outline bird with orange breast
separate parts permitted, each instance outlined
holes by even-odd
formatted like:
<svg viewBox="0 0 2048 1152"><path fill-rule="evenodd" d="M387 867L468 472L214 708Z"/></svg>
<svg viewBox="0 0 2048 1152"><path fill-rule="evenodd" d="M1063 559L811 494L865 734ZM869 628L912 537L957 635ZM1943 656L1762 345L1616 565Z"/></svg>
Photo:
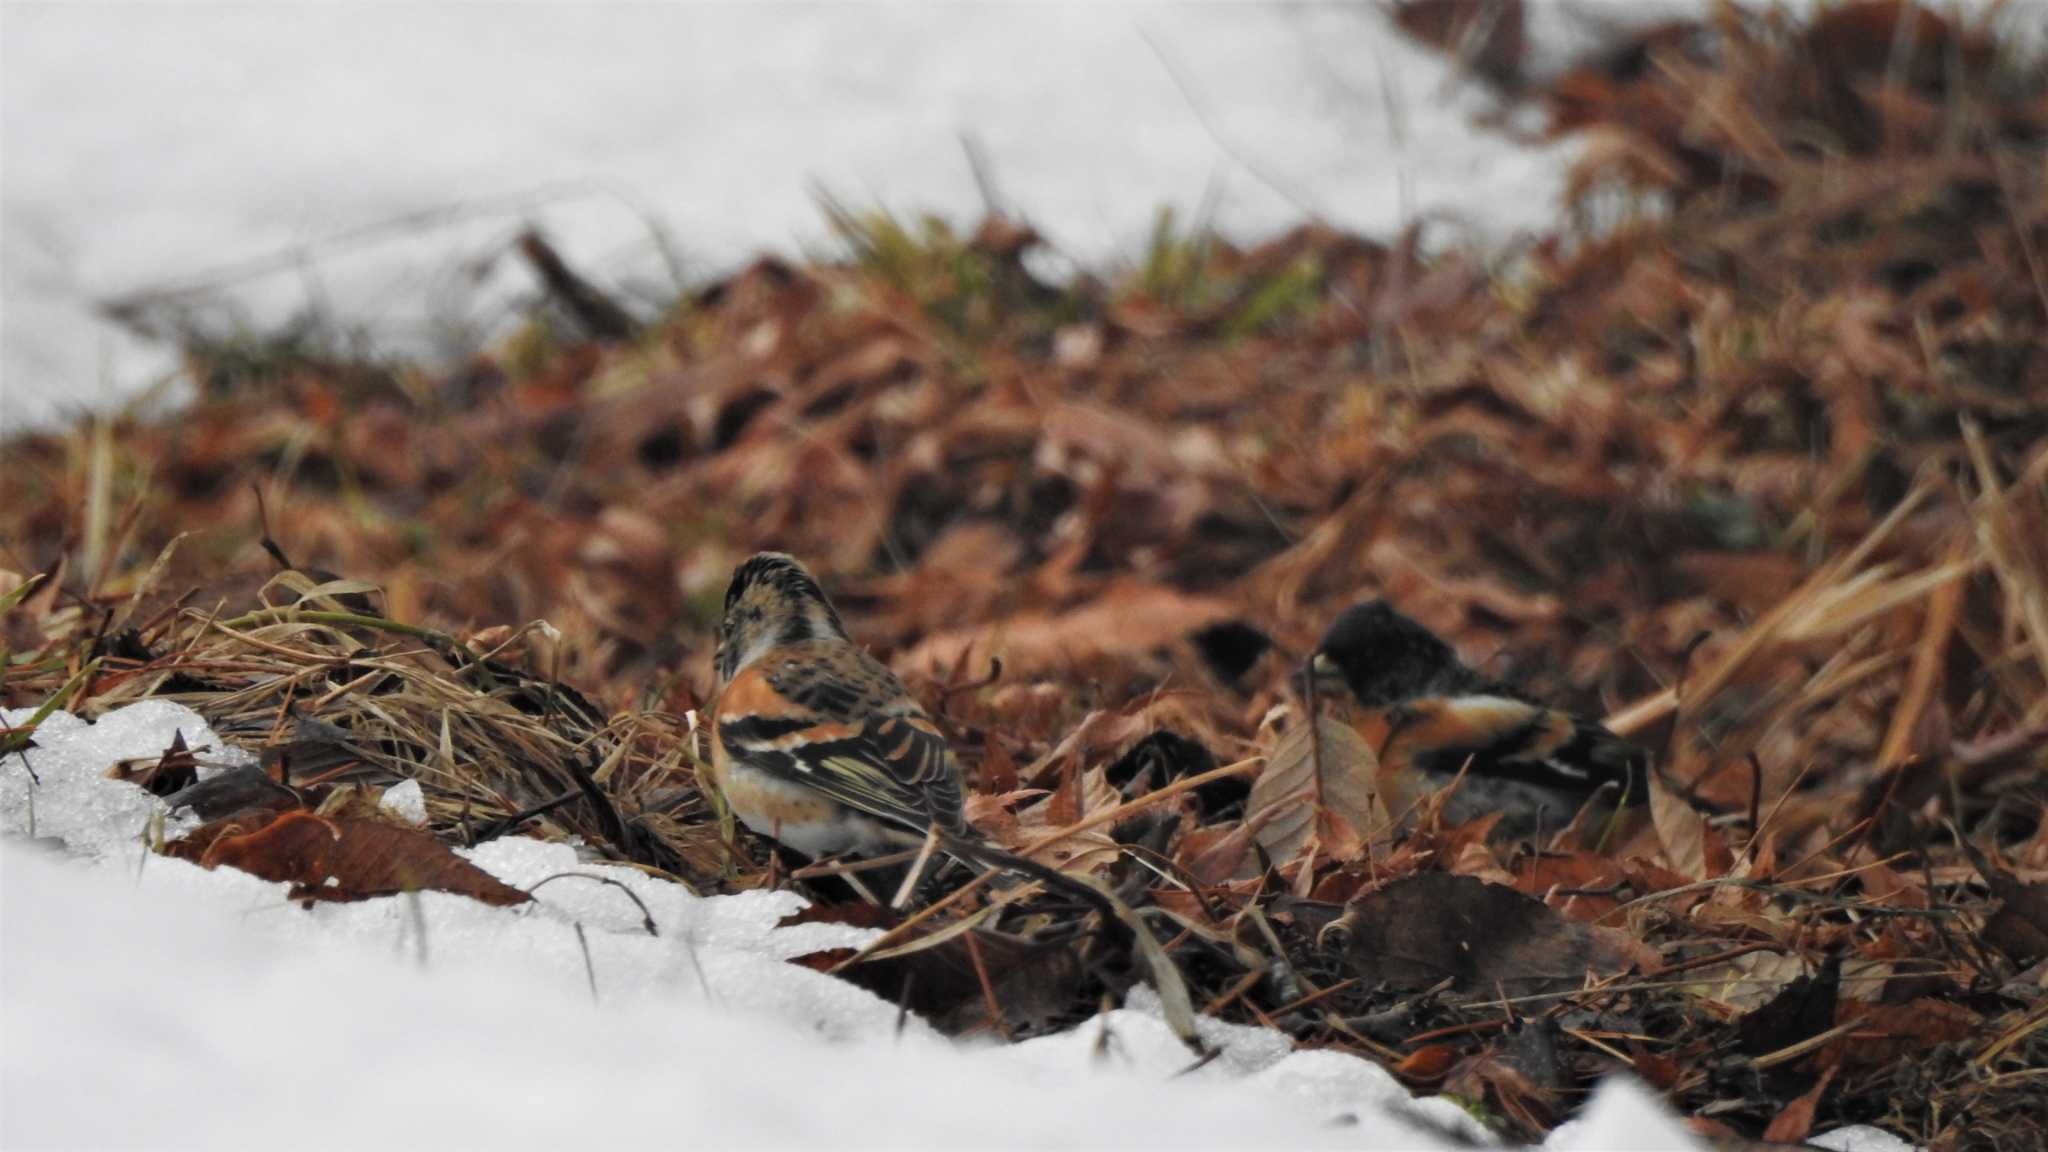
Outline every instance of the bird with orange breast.
<svg viewBox="0 0 2048 1152"><path fill-rule="evenodd" d="M712 778L735 816L749 828L810 856L875 851L925 837L934 827L956 839L970 835L963 813L962 773L946 739L896 675L853 642L816 580L792 556L763 551L738 566L728 588L715 658L721 686L710 717Z"/></svg>
<svg viewBox="0 0 2048 1152"><path fill-rule="evenodd" d="M962 772L943 733L894 674L854 642L812 574L789 555L763 551L739 565L728 588L715 656L720 688L710 713L711 781L740 823L810 856L864 853L925 841L947 855L986 868L1016 873L1089 904L1101 913L1103 926L1133 940L1173 1029L1192 1050L1203 1051L1185 984L1167 953L1142 919L1101 883L992 846L964 820Z"/></svg>

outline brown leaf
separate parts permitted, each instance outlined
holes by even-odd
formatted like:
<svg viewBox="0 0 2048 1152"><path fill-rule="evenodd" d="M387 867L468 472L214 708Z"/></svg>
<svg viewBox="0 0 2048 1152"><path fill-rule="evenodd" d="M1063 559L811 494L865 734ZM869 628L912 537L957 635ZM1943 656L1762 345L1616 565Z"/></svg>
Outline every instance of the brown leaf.
<svg viewBox="0 0 2048 1152"><path fill-rule="evenodd" d="M1342 862L1359 859L1365 848L1365 844L1354 824L1338 810L1329 806L1318 806L1315 811L1315 834L1318 845L1330 859Z"/></svg>
<svg viewBox="0 0 2048 1152"><path fill-rule="evenodd" d="M1478 843L1466 843L1455 855L1444 859L1444 870L1455 874L1471 876L1487 882L1517 887L1516 878L1500 862L1498 858L1487 845Z"/></svg>
<svg viewBox="0 0 2048 1152"><path fill-rule="evenodd" d="M1554 1022L1538 1018L1512 1031L1503 1047L1486 1050L1460 1063L1446 1079L1441 1090L1458 1098L1482 1100L1512 1121L1512 1130L1533 1134L1547 1131L1556 1125L1560 1105L1556 1094L1563 1075L1558 1063Z"/></svg>
<svg viewBox="0 0 2048 1152"><path fill-rule="evenodd" d="M459 857L426 832L377 821L324 818L300 809L250 827L229 822L202 827L186 838L165 846L166 853L211 868L226 864L269 880L293 883L292 899L351 901L422 889L455 892L496 906L525 903L531 898Z"/></svg>
<svg viewBox="0 0 2048 1152"><path fill-rule="evenodd" d="M1121 796L1107 781L1104 767L1069 774L1057 792L1015 814L1013 823L993 821L980 825L998 846L1020 852L1039 846L1027 854L1067 872L1091 873L1113 863L1122 852L1109 827L1098 827L1053 839L1049 839L1088 815L1118 805Z"/></svg>
<svg viewBox="0 0 2048 1152"><path fill-rule="evenodd" d="M1680 1062L1665 1054L1654 1051L1632 1042L1628 1048L1633 1072L1651 1086L1663 1092L1670 1092L1678 1085L1685 1071Z"/></svg>
<svg viewBox="0 0 2048 1152"><path fill-rule="evenodd" d="M674 560L666 526L648 514L630 507L615 505L604 508L598 515L592 531L583 543L578 557L583 563L595 566L616 565L644 579L652 588ZM480 637L474 642L481 646L488 643Z"/></svg>
<svg viewBox="0 0 2048 1152"><path fill-rule="evenodd" d="M1418 1049L1402 1059L1394 1068L1396 1074L1412 1083L1431 1084L1441 1081L1460 1057L1460 1051L1456 1046L1448 1044L1431 1044Z"/></svg>
<svg viewBox="0 0 2048 1152"><path fill-rule="evenodd" d="M1895 907L1925 909L1931 906L1929 895L1918 883L1885 866L1882 862L1873 861L1859 866L1858 877L1865 897L1874 902ZM2041 827L2048 830L2048 822Z"/></svg>
<svg viewBox="0 0 2048 1152"><path fill-rule="evenodd" d="M1169 430L1154 422L1094 404L1067 402L1056 404L1044 417L1042 461L1054 470L1073 470L1071 457L1114 462L1139 483L1152 483L1182 475L1211 475L1228 473L1229 465L1211 433L1198 424Z"/></svg>
<svg viewBox="0 0 2048 1152"><path fill-rule="evenodd" d="M1251 846L1258 834L1281 809L1269 809L1229 828L1207 827L1194 829L1183 839L1180 851L1185 867L1193 878L1204 884L1222 884L1244 873Z"/></svg>
<svg viewBox="0 0 2048 1152"><path fill-rule="evenodd" d="M1574 920L1597 922L1620 903L1618 884L1625 876L1622 866L1610 858L1588 850L1569 853L1551 852L1524 857L1516 862L1514 888L1544 901Z"/></svg>
<svg viewBox="0 0 2048 1152"><path fill-rule="evenodd" d="M1048 827L1057 828L1070 826L1080 821L1083 816L1081 795L1082 773L1070 768L1063 776L1059 784L1045 803L1044 822Z"/></svg>
<svg viewBox="0 0 2048 1152"><path fill-rule="evenodd" d="M1082 606L1060 614L1027 612L988 624L970 626L932 635L895 661L900 672L937 678L950 674L966 679L988 675L990 658L1001 659L1006 676L1024 678L1148 654L1163 649L1202 628L1236 616L1235 606L1216 598L1189 595L1164 586L1135 582L1116 583ZM972 652L972 667L957 668Z"/></svg>
<svg viewBox="0 0 2048 1152"><path fill-rule="evenodd" d="M1810 1132L1814 1122L1816 1109L1835 1075L1835 1070L1831 1068L1822 1073L1811 1089L1786 1106L1766 1129L1763 1138L1767 1142L1791 1145L1802 1143Z"/></svg>
<svg viewBox="0 0 2048 1152"><path fill-rule="evenodd" d="M1028 802L1050 794L1046 789L1013 789L999 793L971 792L965 796L965 814L969 823L991 839L1001 843L1011 843L1016 841L1017 816L1013 810Z"/></svg>
<svg viewBox="0 0 2048 1152"><path fill-rule="evenodd" d="M1319 733L1321 780L1316 775L1317 748L1313 748L1308 724L1297 724L1280 738L1252 787L1246 807L1246 823L1263 822L1254 836L1276 866L1292 862L1313 847L1337 859L1356 859L1366 843L1386 837L1391 822L1377 794L1378 761L1371 747L1349 725L1319 717L1314 730Z"/></svg>
<svg viewBox="0 0 2048 1152"><path fill-rule="evenodd" d="M1683 798L1665 784L1658 773L1652 772L1649 778L1650 807L1652 820L1667 861L1674 870L1693 880L1705 879L1707 875L1705 838L1707 831L1704 817Z"/></svg>
<svg viewBox="0 0 2048 1152"><path fill-rule="evenodd" d="M1346 959L1366 982L1385 980L1398 987L1429 986L1449 976L1458 990L1491 992L1500 987L1513 996L1579 988L1590 972L1614 974L1632 965L1654 968L1654 954L1620 933L1578 923L1512 888L1442 873L1422 873L1392 882L1350 903L1339 923L1347 926Z"/></svg>
<svg viewBox="0 0 2048 1152"><path fill-rule="evenodd" d="M1488 847L1493 830L1507 814L1503 811L1496 810L1463 823L1446 824L1440 819L1426 820L1410 839L1428 845L1440 858L1454 860L1464 858L1470 849L1476 848L1484 850ZM1438 797L1446 794L1440 791Z"/></svg>
<svg viewBox="0 0 2048 1152"><path fill-rule="evenodd" d="M2026 883L1992 859L1966 837L1958 842L2001 904L1984 929L1984 938L2018 964L2025 965L2048 954L2048 883Z"/></svg>
<svg viewBox="0 0 2048 1152"><path fill-rule="evenodd" d="M1622 871L1630 886L1637 894L1646 895L1677 889L1690 883L1688 878L1643 858L1632 857L1622 861ZM1703 890L1698 893L1698 899L1704 899L1708 893ZM1681 910L1690 904L1679 904Z"/></svg>
<svg viewBox="0 0 2048 1152"><path fill-rule="evenodd" d="M1827 62L1830 67L1850 74L1881 75L1898 66L1899 43L1917 45L1919 55L1930 61L1947 61L1953 52L1959 62L1986 51L1977 37L1965 36L1937 11L1903 0L1862 0L1821 8L1804 31L1804 49Z"/></svg>
<svg viewBox="0 0 2048 1152"><path fill-rule="evenodd" d="M1982 1016L1959 1004L1926 996L1896 1004L1873 1004L1846 1000L1841 1007L1841 1015L1858 1023L1854 1033L1831 1042L1823 1052L1823 1062L1829 1067L1840 1065L1856 1068L1879 1068L1940 1045L1954 1043L1973 1035L1982 1024Z"/></svg>
<svg viewBox="0 0 2048 1152"><path fill-rule="evenodd" d="M880 930L892 929L902 921L902 915L888 906L861 902L827 903L821 901L808 903L802 908L781 918L777 923L777 928L786 928L815 923L833 924ZM802 958L794 962L804 963Z"/></svg>
<svg viewBox="0 0 2048 1152"><path fill-rule="evenodd" d="M981 792L998 793L1014 790L1018 785L1018 771L1014 760L1001 741L991 738L988 742L980 765L978 787Z"/></svg>
<svg viewBox="0 0 2048 1152"><path fill-rule="evenodd" d="M2001 900L2001 906L1984 927L1984 939L2019 964L2027 964L2048 955L2048 884L2023 884L2007 876L2005 885L1994 885L1993 891Z"/></svg>

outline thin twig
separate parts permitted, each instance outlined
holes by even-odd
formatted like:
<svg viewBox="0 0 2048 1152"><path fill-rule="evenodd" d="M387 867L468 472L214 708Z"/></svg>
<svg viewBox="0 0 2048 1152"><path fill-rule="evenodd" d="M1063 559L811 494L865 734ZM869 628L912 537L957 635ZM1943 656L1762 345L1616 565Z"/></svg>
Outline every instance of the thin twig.
<svg viewBox="0 0 2048 1152"><path fill-rule="evenodd" d="M927 834L922 848L918 850L916 857L889 905L892 910L900 910L909 902L939 841L939 829L935 824Z"/></svg>
<svg viewBox="0 0 2048 1152"><path fill-rule="evenodd" d="M1004 1013L988 973L975 933L969 931L963 938L993 1027L1009 1042L1014 1042L1015 1038L1009 1027Z"/></svg>
<svg viewBox="0 0 2048 1152"><path fill-rule="evenodd" d="M1193 776L1188 776L1138 798L1099 811L1073 824L1046 835L1022 848L1017 854L1027 857L1047 847L1099 826L1118 822L1135 812L1217 780L1245 774L1264 764L1265 756L1255 756Z"/></svg>
<svg viewBox="0 0 2048 1152"><path fill-rule="evenodd" d="M614 878L576 872L562 872L549 875L531 885L526 891L531 896L547 883L561 879L578 879L614 887L626 895L638 908L642 916L642 926L649 936L659 936L657 924L645 902L629 886Z"/></svg>
<svg viewBox="0 0 2048 1152"><path fill-rule="evenodd" d="M600 1001L591 952L583 923L578 919L573 925L586 971L587 982L593 1003Z"/></svg>

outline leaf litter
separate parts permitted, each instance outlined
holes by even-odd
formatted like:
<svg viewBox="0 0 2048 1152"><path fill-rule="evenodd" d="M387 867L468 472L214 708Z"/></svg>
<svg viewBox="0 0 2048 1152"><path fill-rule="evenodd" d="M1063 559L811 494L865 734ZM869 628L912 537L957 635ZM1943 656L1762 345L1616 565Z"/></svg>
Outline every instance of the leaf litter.
<svg viewBox="0 0 2048 1152"><path fill-rule="evenodd" d="M942 859L892 908L906 862L794 861L737 827L699 783L698 726L725 577L756 547L789 549L815 565L860 638L907 678L962 754L974 821L994 842L1100 885L1147 927L1196 1008L1374 1059L1517 1138L1569 1119L1599 1074L1631 1067L1709 1137L1790 1141L1841 1123L1874 1122L1932 1149L2025 1145L2045 1124L2048 801L2048 70L1987 25L1889 0L1857 0L1809 20L1733 7L1619 37L1606 53L1552 80L1524 74L1518 5L1405 4L1407 23L1584 148L1561 226L1510 253L1474 253L1415 229L1382 243L1312 223L1248 249L1163 218L1141 266L1109 278L1039 279L1029 225L994 215L973 233L828 202L842 255L757 262L658 311L622 309L535 234L518 242L541 287L519 331L454 368L389 362L289 333L185 336L197 403L171 417L116 414L8 441L0 552L0 703L99 712L147 697L183 702L261 764L194 780L188 750L119 769L206 823L162 850L287 880L308 900L436 887L509 901L449 850L519 831L715 891L788 884L814 900L807 915L889 929L886 948L806 958L959 1032L1018 1037L1075 1025L1147 975L1136 942L1096 906L1018 879L976 885ZM1293 689L1300 662L1339 610L1380 595L1443 635L1471 665L1608 725L1654 754L1643 818L1562 827L1519 842L1381 777L1371 743ZM423 831L380 816L376 797L413 780L426 798ZM0 736L32 747L34 720Z"/></svg>

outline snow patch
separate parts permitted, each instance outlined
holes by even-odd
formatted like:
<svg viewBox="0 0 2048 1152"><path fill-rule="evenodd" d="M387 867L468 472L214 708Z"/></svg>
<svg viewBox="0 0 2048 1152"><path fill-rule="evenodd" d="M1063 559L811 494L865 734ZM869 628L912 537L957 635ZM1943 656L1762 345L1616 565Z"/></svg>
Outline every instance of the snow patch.
<svg viewBox="0 0 2048 1152"><path fill-rule="evenodd" d="M1546 1150L1578 1152L1688 1152L1702 1145L1652 1091L1634 1079L1615 1077L1606 1082L1578 1118L1555 1129L1546 1143Z"/></svg>
<svg viewBox="0 0 2048 1152"><path fill-rule="evenodd" d="M424 793L416 780L406 780L385 790L379 800L379 808L410 824L421 825L425 823L427 816Z"/></svg>
<svg viewBox="0 0 2048 1152"><path fill-rule="evenodd" d="M104 778L118 760L159 757L180 735L208 774L220 767L254 762L247 754L222 743L202 718L180 704L148 699L111 712L94 725L63 711L52 712L37 729L32 747L0 759L0 835L45 837L62 843L68 850L90 856L135 859L143 854L142 841L154 816L165 811L161 802L140 787ZM24 726L34 715L35 709L0 709L0 727ZM188 820L172 819L165 828L172 835L191 824Z"/></svg>
<svg viewBox="0 0 2048 1152"><path fill-rule="evenodd" d="M1835 1152L1915 1152L1917 1146L1883 1130L1865 1125L1858 1125L1833 1130L1819 1135L1809 1137L1806 1145Z"/></svg>
<svg viewBox="0 0 2048 1152"><path fill-rule="evenodd" d="M15 6L0 44L0 106L9 161L0 173L0 427L48 421L63 407L112 405L177 367L175 356L98 318L95 303L140 290L198 283L197 312L264 330L306 311L405 351L445 355L491 329L534 285L508 243L525 222L541 225L571 263L650 307L675 292L676 273L703 278L758 252L829 244L813 192L971 223L984 206L961 139L976 140L1001 198L1075 260L1092 267L1141 253L1160 205L1174 205L1183 225L1205 214L1237 238L1270 235L1313 215L1382 235L1428 213L1494 239L1550 223L1572 147L1531 148L1477 123L1492 101L1439 55L1407 41L1375 6L1104 5L718 5L712 4Z"/></svg>

